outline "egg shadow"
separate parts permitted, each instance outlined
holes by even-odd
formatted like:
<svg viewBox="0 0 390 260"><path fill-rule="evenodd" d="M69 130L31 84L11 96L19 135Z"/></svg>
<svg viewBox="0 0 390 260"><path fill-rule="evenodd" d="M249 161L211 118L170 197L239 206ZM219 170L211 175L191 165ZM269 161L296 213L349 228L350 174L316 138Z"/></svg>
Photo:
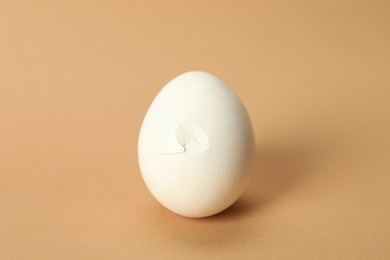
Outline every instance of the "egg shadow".
<svg viewBox="0 0 390 260"><path fill-rule="evenodd" d="M225 219L238 219L253 214L257 214L268 205L298 186L301 181L310 173L310 170L317 160L319 156L319 150L307 147L295 147L279 145L272 146L270 145L267 146L259 144L257 147L252 169L252 178L248 186L246 191L241 198L226 210L216 215L206 218L211 221Z"/></svg>

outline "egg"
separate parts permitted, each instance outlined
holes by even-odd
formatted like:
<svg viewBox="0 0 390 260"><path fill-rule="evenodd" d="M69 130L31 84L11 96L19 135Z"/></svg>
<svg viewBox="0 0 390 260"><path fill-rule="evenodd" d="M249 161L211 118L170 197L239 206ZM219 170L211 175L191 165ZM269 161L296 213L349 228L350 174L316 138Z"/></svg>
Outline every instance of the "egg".
<svg viewBox="0 0 390 260"><path fill-rule="evenodd" d="M180 215L188 217L206 217L219 213L234 203L242 194L248 182L250 175L249 167L255 152L255 143L252 125L248 114L243 104L237 95L221 80L209 73L198 71L192 71L179 75L164 86L149 107L142 124L138 141L138 152L139 164L143 179L147 187L156 200L160 202L163 206Z"/></svg>

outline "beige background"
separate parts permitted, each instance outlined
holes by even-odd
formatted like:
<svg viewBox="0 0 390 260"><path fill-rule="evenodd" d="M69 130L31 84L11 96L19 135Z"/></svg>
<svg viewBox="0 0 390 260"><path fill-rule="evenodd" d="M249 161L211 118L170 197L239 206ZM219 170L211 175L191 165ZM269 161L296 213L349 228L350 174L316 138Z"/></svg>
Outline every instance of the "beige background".
<svg viewBox="0 0 390 260"><path fill-rule="evenodd" d="M390 259L390 1L208 1L0 1L0 259L312 259ZM217 216L205 219L186 219L163 209L148 193L139 173L136 154L138 132L146 110L161 87L178 74L194 69L212 72L229 84L244 101L251 116L257 139L257 158L254 171L256 175L247 192L232 208Z"/></svg>

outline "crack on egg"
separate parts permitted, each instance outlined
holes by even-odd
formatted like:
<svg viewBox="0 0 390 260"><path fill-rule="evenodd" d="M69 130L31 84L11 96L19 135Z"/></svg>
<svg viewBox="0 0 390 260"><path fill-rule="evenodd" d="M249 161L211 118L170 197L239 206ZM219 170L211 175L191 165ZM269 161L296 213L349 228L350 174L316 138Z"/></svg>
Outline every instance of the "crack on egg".
<svg viewBox="0 0 390 260"><path fill-rule="evenodd" d="M191 121L186 121L179 126L175 134L177 140L184 150L183 153L200 154L206 152L209 148L209 141L208 134L199 126L195 124Z"/></svg>
<svg viewBox="0 0 390 260"><path fill-rule="evenodd" d="M191 154L202 154L209 150L209 138L207 133L201 127L194 123L190 119L180 124L177 129L175 133L169 133L162 135L154 141L155 146L153 146L162 152L143 153L143 155L147 156L154 155L168 155ZM215 155L213 154L213 156L222 157Z"/></svg>

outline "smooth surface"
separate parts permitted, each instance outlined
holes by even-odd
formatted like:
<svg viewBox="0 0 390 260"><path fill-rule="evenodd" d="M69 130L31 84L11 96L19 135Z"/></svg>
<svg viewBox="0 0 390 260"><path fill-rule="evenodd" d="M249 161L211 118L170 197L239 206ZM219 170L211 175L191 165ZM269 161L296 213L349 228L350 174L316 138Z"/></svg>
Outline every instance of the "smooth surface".
<svg viewBox="0 0 390 260"><path fill-rule="evenodd" d="M0 260L21 259L203 259L390 259L390 220L390 115L390 16L389 1L184 1L0 1ZM250 114L256 135L258 154L255 170L258 176L242 199L228 211L212 218L195 220L179 217L160 206L145 188L137 166L137 138L142 119L155 94L169 80L185 70L207 70L223 79L242 99Z"/></svg>
<svg viewBox="0 0 390 260"><path fill-rule="evenodd" d="M251 172L250 167L253 161L256 147L253 129L248 113L240 99L225 82L210 73L199 71L190 71L179 75L167 83L155 97L146 114L141 127L138 142L138 155L141 172L146 185L155 198L168 209L180 215L190 217L205 217L217 214L232 205L242 194L247 185Z"/></svg>

